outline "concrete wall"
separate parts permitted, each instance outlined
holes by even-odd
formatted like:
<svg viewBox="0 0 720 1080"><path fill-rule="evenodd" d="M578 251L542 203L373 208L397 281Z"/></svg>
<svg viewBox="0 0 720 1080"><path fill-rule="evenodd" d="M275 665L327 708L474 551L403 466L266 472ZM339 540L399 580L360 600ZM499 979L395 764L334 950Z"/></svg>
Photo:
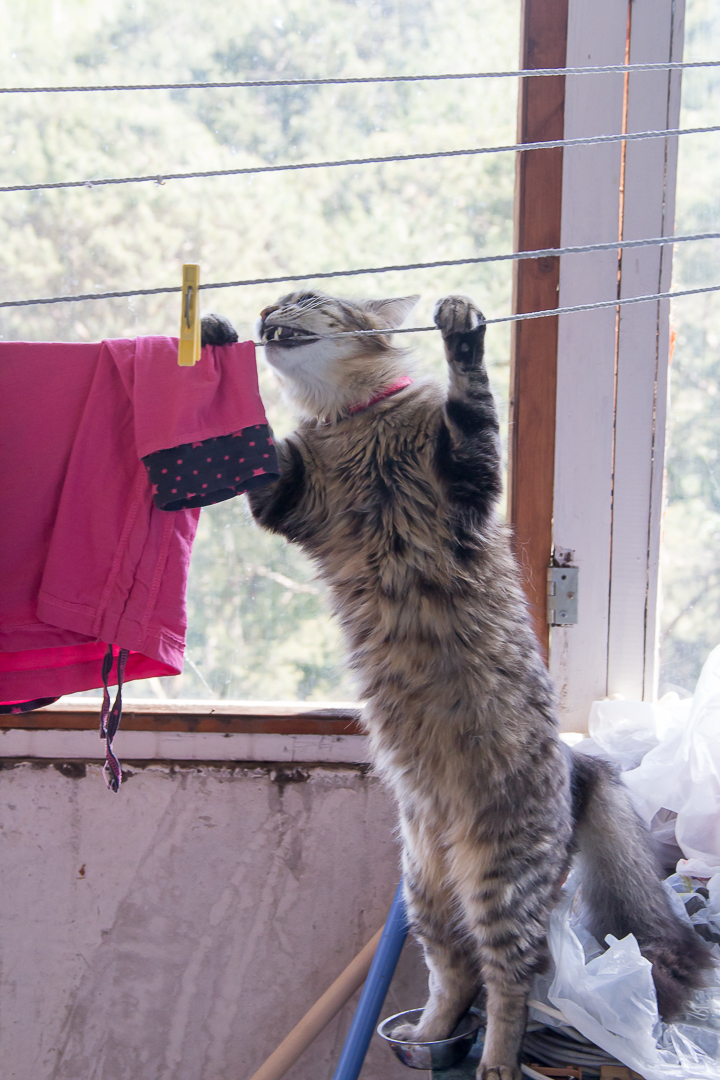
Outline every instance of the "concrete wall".
<svg viewBox="0 0 720 1080"><path fill-rule="evenodd" d="M246 1080L382 923L398 880L398 852L392 833L396 816L388 795L361 765L131 764L119 796L106 791L98 766L69 762L4 760L0 772L0 940L3 946L0 991L0 1071L6 1080ZM352 1002L288 1074L288 1080L330 1079L352 1014ZM406 945L383 1015L423 1004L427 977L415 943ZM410 1076L375 1036L362 1075L365 1080L409 1080Z"/></svg>

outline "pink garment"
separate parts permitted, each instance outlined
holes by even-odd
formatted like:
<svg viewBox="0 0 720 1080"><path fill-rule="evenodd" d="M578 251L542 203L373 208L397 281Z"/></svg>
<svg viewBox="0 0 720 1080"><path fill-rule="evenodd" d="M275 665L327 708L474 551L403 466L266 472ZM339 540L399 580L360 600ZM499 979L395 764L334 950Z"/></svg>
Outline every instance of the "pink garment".
<svg viewBox="0 0 720 1080"><path fill-rule="evenodd" d="M178 367L176 338L149 337L92 344L0 343L0 705L50 697L98 687L106 642L130 650L126 680L178 674L182 667L186 625L185 586L199 509L164 511L154 505L153 492L142 457L159 450L227 435L267 421L258 390L253 342L204 349L195 367Z"/></svg>

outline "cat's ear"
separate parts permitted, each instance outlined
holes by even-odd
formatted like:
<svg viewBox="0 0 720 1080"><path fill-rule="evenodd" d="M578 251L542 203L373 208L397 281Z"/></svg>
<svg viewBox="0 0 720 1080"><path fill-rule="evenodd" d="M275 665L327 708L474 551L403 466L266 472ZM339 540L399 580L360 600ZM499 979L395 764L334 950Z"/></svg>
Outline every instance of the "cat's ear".
<svg viewBox="0 0 720 1080"><path fill-rule="evenodd" d="M409 296L367 301L362 305L366 310L381 317L388 328L399 328L416 305L420 298L419 294Z"/></svg>

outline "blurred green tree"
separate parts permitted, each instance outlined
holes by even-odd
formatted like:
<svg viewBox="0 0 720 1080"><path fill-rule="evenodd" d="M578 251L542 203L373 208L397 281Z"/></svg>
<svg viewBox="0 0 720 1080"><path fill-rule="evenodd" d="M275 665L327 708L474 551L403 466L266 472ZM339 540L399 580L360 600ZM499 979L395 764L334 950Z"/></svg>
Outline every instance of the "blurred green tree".
<svg viewBox="0 0 720 1080"><path fill-rule="evenodd" d="M0 200L0 289L9 298L176 284L183 262L200 262L204 282L470 256L511 249L514 166L512 156L346 168L268 176L93 187L93 178L445 149L514 142L516 80L485 82L62 94L2 97L4 121L0 138L5 184L87 179L88 187L67 191L4 194ZM397 74L511 68L518 64L519 0L500 5L481 0L293 0L260 4L223 0L201 8L187 1L143 0L130 5L114 0L32 0L0 12L0 54L5 85L58 85ZM189 630L185 672L178 678L131 684L127 695L241 698L352 698L353 686L343 670L341 645L310 563L298 551L254 528L241 499L204 510L192 560L188 597ZM3 310L0 333L5 339L78 340L177 332L177 297L139 298ZM490 313L508 308L511 268L494 266L374 276L332 285L342 295L424 294L418 317L427 324L435 299L450 290L473 294ZM242 337L250 338L258 311L285 289L255 287L204 294L205 307L232 317ZM506 413L508 331L495 329L488 344L501 409ZM261 387L271 421L280 434L291 424L270 374L261 366ZM421 368L444 375L440 342L422 334L415 344Z"/></svg>
<svg viewBox="0 0 720 1080"><path fill-rule="evenodd" d="M672 316L676 337L671 368L667 458L667 501L661 557L661 651L660 690L677 689L691 693L704 660L720 640L720 348L720 298L715 294L678 300L673 305ZM681 138L678 169L676 230L679 234L717 230L720 217L720 165L716 137L711 134ZM720 243L718 241L678 245L674 257L673 288L690 288L720 282ZM687 3L685 56L694 59L720 58L720 12L712 0L691 0ZM715 123L720 92L720 74L712 69L703 73L684 71L681 126L699 126Z"/></svg>
<svg viewBox="0 0 720 1080"><path fill-rule="evenodd" d="M500 253L511 249L514 166L512 155L333 169L281 175L92 187L96 178L490 145L514 142L517 83L512 79L469 82L1 96L0 150L4 184L85 179L89 186L76 190L4 194L0 198L0 290L6 299L175 284L183 262L200 262L204 282ZM398 74L514 68L518 57L519 0L283 0L221 0L201 8L186 0L30 0L0 8L0 57L5 85L56 85ZM190 571L187 665L181 677L130 686L129 695L243 698L348 698L354 695L312 566L299 552L253 528L241 499L204 511ZM668 496L662 563L662 686L692 688L705 656L720 639L720 299L714 296L676 302L667 468ZM78 340L177 332L177 298L161 296L2 310L0 336L6 339ZM427 324L436 297L455 290L473 295L490 315L509 311L512 272L507 264L376 275L321 286L345 295L423 294L416 318ZM678 232L711 229L717 224L720 160L711 135L681 139L677 208ZM257 313L284 288L258 287L204 293L205 306L232 317L242 338L251 338ZM720 15L711 0L687 0L686 56L716 58L720 55ZM680 245L675 257L675 287L720 282L720 244ZM712 124L720 78L713 70L683 73L683 125ZM490 369L504 424L507 417L509 330L495 327L487 337ZM281 435L292 423L271 376L261 364L261 387L272 423ZM421 369L444 377L439 342L427 333L412 343Z"/></svg>

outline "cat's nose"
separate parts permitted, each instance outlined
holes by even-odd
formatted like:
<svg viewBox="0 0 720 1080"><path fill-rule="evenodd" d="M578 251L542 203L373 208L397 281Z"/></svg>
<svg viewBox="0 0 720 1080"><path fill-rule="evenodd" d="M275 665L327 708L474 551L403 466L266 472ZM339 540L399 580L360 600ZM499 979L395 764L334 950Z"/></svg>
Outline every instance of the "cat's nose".
<svg viewBox="0 0 720 1080"><path fill-rule="evenodd" d="M261 337L265 335L266 321L267 317L273 312L278 310L278 305L271 305L261 311L259 324Z"/></svg>

